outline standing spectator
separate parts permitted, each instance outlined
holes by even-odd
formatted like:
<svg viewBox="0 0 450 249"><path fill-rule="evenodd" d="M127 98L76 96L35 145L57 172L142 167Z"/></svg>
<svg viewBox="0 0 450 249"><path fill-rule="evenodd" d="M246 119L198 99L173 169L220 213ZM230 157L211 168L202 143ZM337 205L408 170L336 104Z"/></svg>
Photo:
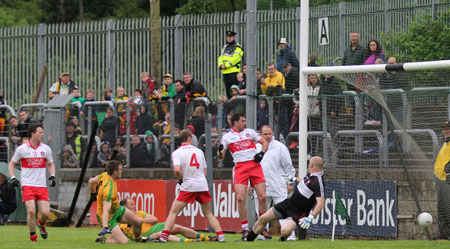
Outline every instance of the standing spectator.
<svg viewBox="0 0 450 249"><path fill-rule="evenodd" d="M241 100L240 101L237 97L241 95L239 94L240 90L238 86L234 85L233 85L230 90L232 95L231 99L227 100L225 96L219 96L219 99L223 102L224 110L224 114L226 115L232 113L245 113L245 101Z"/></svg>
<svg viewBox="0 0 450 249"><path fill-rule="evenodd" d="M113 151L118 151L116 152L120 153L122 149L123 146L124 148L123 139L120 137L116 137L115 142L115 144L113 148Z"/></svg>
<svg viewBox="0 0 450 249"><path fill-rule="evenodd" d="M185 84L186 98L188 102L192 101L194 98L201 97L206 97L207 95L206 91L203 85L198 81L193 79L192 74L186 71L183 75L183 79Z"/></svg>
<svg viewBox="0 0 450 249"><path fill-rule="evenodd" d="M353 33L350 33L350 39L351 45L347 48L345 49L343 58L342 65L360 65L364 63L365 59L366 49L358 43L360 43L360 37L359 33L355 32L351 32Z"/></svg>
<svg viewBox="0 0 450 249"><path fill-rule="evenodd" d="M289 94L293 94L295 89L298 89L299 87L299 71L297 67L293 67L290 63L286 62L285 63L283 66L283 70L285 79L285 83L286 87L285 92Z"/></svg>
<svg viewBox="0 0 450 249"><path fill-rule="evenodd" d="M0 225L3 225L9 215L13 212L14 212L17 207L16 191L14 187L10 184L8 184L6 177L4 174L0 173Z"/></svg>
<svg viewBox="0 0 450 249"><path fill-rule="evenodd" d="M106 167L107 162L109 162L110 161L112 156L111 151L111 147L109 143L110 142L105 141L101 143L100 150L97 156L98 163L98 167L102 168Z"/></svg>
<svg viewBox="0 0 450 249"><path fill-rule="evenodd" d="M280 96L282 92L285 88L285 79L282 73L276 70L275 66L272 62L267 65L267 70L268 72L264 84L261 85L261 89L263 93L269 96Z"/></svg>
<svg viewBox="0 0 450 249"><path fill-rule="evenodd" d="M6 111L0 109L0 135L4 136L6 120ZM0 91L0 105L5 105L7 104L6 100L5 100L1 90Z"/></svg>
<svg viewBox="0 0 450 249"><path fill-rule="evenodd" d="M318 66L317 61L317 55L313 54L310 54L308 57L308 66L311 67Z"/></svg>
<svg viewBox="0 0 450 249"><path fill-rule="evenodd" d="M137 106L143 105L144 103L143 94L141 90L136 88L134 91L134 94L132 99L132 103ZM138 115L140 114L140 110L138 108L136 111Z"/></svg>
<svg viewBox="0 0 450 249"><path fill-rule="evenodd" d="M279 47L279 51L277 61L277 70L281 72L283 70L283 66L284 62L287 62L293 66L299 68L299 63L298 59L293 50L289 45L287 42L286 38L280 38L278 45Z"/></svg>
<svg viewBox="0 0 450 249"><path fill-rule="evenodd" d="M320 90L318 95L321 95L321 100L326 99L326 105L327 113L326 111L327 118L327 122L328 132L333 136L339 129L339 120L338 116L342 103L341 98L333 95L338 95L342 93L341 87L339 83L333 75L326 74L321 82ZM322 105L319 106L322 108ZM321 113L326 114L322 112L322 110Z"/></svg>
<svg viewBox="0 0 450 249"><path fill-rule="evenodd" d="M84 98L80 96L80 92L77 86L74 86L72 93L74 95L71 100L70 103L70 116L79 118L81 108L84 102Z"/></svg>
<svg viewBox="0 0 450 249"><path fill-rule="evenodd" d="M282 178L284 174L295 178L295 170L292 163L288 148L282 143L274 139L272 130L268 125L263 125L260 131L261 137L266 140L269 145L264 157L261 162L261 164L266 182L266 204L269 209L273 200L274 205L281 202L288 197L288 186L286 180ZM272 239L268 232L268 225L266 229L261 232L260 239ZM295 241L295 233L293 232L288 236L287 241ZM279 220L281 227L285 223L286 219ZM258 143L257 147L259 151L261 147ZM254 204L257 208L257 203ZM257 202L256 198L254 202Z"/></svg>
<svg viewBox="0 0 450 249"><path fill-rule="evenodd" d="M125 113L120 119L120 133L121 135L125 135L127 134L126 132L128 128L130 131L130 135L136 134L135 133L135 124L138 117L138 116L136 113L136 106L133 102L129 102L128 105L131 106L126 108L131 108L130 112L129 123L129 127L127 127L127 114Z"/></svg>
<svg viewBox="0 0 450 249"><path fill-rule="evenodd" d="M185 115L186 99L186 92L184 88L184 86L181 80L176 80L174 84L176 90L176 94L173 98L175 109L175 120L174 118L175 124L182 126L184 126Z"/></svg>
<svg viewBox="0 0 450 249"><path fill-rule="evenodd" d="M162 92L158 94L158 98L161 100L165 100L172 99L177 93L175 86L173 82L173 78L171 74L165 74L164 77L164 84L162 88Z"/></svg>
<svg viewBox="0 0 450 249"><path fill-rule="evenodd" d="M194 111L192 115L192 120L191 122L192 124L195 128L195 135L198 138L205 133L205 124L206 114L205 107L201 106L197 106Z"/></svg>
<svg viewBox="0 0 450 249"><path fill-rule="evenodd" d="M262 126L270 124L269 123L269 115L267 103L267 100L263 99L262 98L259 102L257 113L257 129L260 130Z"/></svg>
<svg viewBox="0 0 450 249"><path fill-rule="evenodd" d="M246 83L245 78L243 73L238 73L237 75L237 79L239 83L238 86L240 90L239 89L239 94L242 95L246 95Z"/></svg>
<svg viewBox="0 0 450 249"><path fill-rule="evenodd" d="M221 54L218 59L218 67L222 72L224 80L225 86L225 90L228 99L232 97L230 94L230 90L232 85L238 85L236 76L240 71L241 61L244 53L239 43L235 42L235 37L236 33L232 31L226 31L226 38L227 44L224 45L222 49Z"/></svg>
<svg viewBox="0 0 450 249"><path fill-rule="evenodd" d="M142 105L140 106L141 112L141 114L136 118L135 131L136 134L143 134L148 130L149 130L153 127L154 121L153 117L148 113L148 109L147 105Z"/></svg>
<svg viewBox="0 0 450 249"><path fill-rule="evenodd" d="M145 96L143 96L142 90L141 92L141 96L150 100L157 99L157 93L158 95L157 86L157 82L151 77L150 76L148 72L142 72L141 74L141 78L144 89L146 89L145 92Z"/></svg>
<svg viewBox="0 0 450 249"><path fill-rule="evenodd" d="M80 115L83 115L85 119L84 129L86 130L89 129L88 124L89 113L89 109L91 109L92 121L92 122L96 122L97 120L97 116L96 114L98 110L98 108L99 107L90 105L91 106L86 105L87 103L96 101L95 98L95 92L92 90L88 90L86 94L86 98L81 109Z"/></svg>
<svg viewBox="0 0 450 249"><path fill-rule="evenodd" d="M56 187L55 167L50 147L43 143L44 133L42 126L38 123L29 127L30 140L17 148L11 160L8 165L8 169L10 177L9 183L15 187L21 185L22 191L22 199L25 204L27 211L27 224L29 228L30 236L31 242L37 242L36 227L38 225L42 239L46 239L48 235L45 226L50 213L50 203L47 185L46 169L48 166L49 179L49 187ZM22 185L15 176L15 166L17 166L21 163L21 177ZM40 214L40 218L36 221L36 204Z"/></svg>
<svg viewBox="0 0 450 249"><path fill-rule="evenodd" d="M242 240L245 240L249 232L246 203L246 191L249 183L255 190L257 194L259 202L259 211L261 216L266 210L266 186L264 176L260 162L268 148L268 143L263 138L258 136L254 130L246 128L246 119L244 114L233 114L231 121L233 124L232 132L225 134L222 138L222 143L218 151L219 155L219 159L223 159L226 151L230 149L235 162L233 181L235 191L238 204L239 217L241 222L242 234ZM262 150L258 153L256 149L255 142L262 143Z"/></svg>
<svg viewBox="0 0 450 249"><path fill-rule="evenodd" d="M102 99L102 101L111 101L113 104L114 102L113 90L110 88L105 88L104 91L104 95Z"/></svg>
<svg viewBox="0 0 450 249"><path fill-rule="evenodd" d="M11 116L8 121L9 125L9 127L10 133L9 131L10 137L10 139L14 145L19 145L23 142L22 141L21 133L19 133L19 122L17 117L13 116Z"/></svg>
<svg viewBox="0 0 450 249"><path fill-rule="evenodd" d="M85 146L85 142L82 139L82 138L81 134L77 134L75 131L75 124L72 122L68 122L66 125L66 144L70 145L72 147L72 151L74 151L76 156L82 161L82 157L84 150Z"/></svg>
<svg viewBox="0 0 450 249"><path fill-rule="evenodd" d="M149 158L146 147L141 141L139 135L135 134L136 135L133 135L131 139L130 152L130 168L142 168L149 167Z"/></svg>
<svg viewBox="0 0 450 249"><path fill-rule="evenodd" d="M119 119L118 118L114 116L114 111L112 107L107 107L106 111L106 115L105 118L99 127L103 134L102 137L102 141L107 141L113 148L115 144L116 135L119 123Z"/></svg>
<svg viewBox="0 0 450 249"><path fill-rule="evenodd" d="M256 77L257 81L256 83L257 85L257 94L258 96L262 94L263 94L261 87L262 84L265 84L265 80L264 76L265 76L262 72L260 68L258 68L257 71L257 79Z"/></svg>
<svg viewBox="0 0 450 249"><path fill-rule="evenodd" d="M448 163L450 159L450 121L445 121L443 127L443 131L445 140L437 156L434 167L434 174L436 178L435 182L437 187L438 196L437 207L438 213L438 217L439 239L450 240L450 207L448 204L448 200L450 200L450 164Z"/></svg>
<svg viewBox="0 0 450 249"><path fill-rule="evenodd" d="M61 73L61 77L52 85L49 91L49 98L52 99L55 95L60 94L71 94L75 86L75 82L70 79L70 74L66 72L62 72L64 73Z"/></svg>
<svg viewBox="0 0 450 249"><path fill-rule="evenodd" d="M117 86L117 97L115 98L115 102L121 101L124 100L128 100L128 96L125 94L125 90L124 88L119 86L118 88ZM118 116L120 117L124 114L126 113L126 104L119 104L117 107Z"/></svg>
<svg viewBox="0 0 450 249"><path fill-rule="evenodd" d="M149 167L152 167L155 160L155 149L154 133L150 130L149 130L145 132L145 137L144 141L146 149L149 159L148 161L151 166Z"/></svg>
<svg viewBox="0 0 450 249"><path fill-rule="evenodd" d="M320 131L321 129L320 105L320 99L318 98L320 89L319 77L315 74L311 74L310 76L309 74L309 80L310 84L308 86L308 116L307 114L310 124L310 130L313 131Z"/></svg>
<svg viewBox="0 0 450 249"><path fill-rule="evenodd" d="M25 137L29 137L28 130L29 126L34 124L38 124L41 123L32 116L33 115L27 114L27 112L23 110L19 112L19 117L20 119L18 127L19 133L22 138Z"/></svg>
<svg viewBox="0 0 450 249"><path fill-rule="evenodd" d="M71 146L71 145L68 144L64 146L63 151L63 167L66 168L79 168L80 166L80 161L78 157L75 154Z"/></svg>
<svg viewBox="0 0 450 249"><path fill-rule="evenodd" d="M365 56L364 65L376 64L375 63L375 61L378 59L382 59L384 63L385 60L386 62L386 57L382 49L382 47L378 40L372 40L368 42L368 46L367 47Z"/></svg>

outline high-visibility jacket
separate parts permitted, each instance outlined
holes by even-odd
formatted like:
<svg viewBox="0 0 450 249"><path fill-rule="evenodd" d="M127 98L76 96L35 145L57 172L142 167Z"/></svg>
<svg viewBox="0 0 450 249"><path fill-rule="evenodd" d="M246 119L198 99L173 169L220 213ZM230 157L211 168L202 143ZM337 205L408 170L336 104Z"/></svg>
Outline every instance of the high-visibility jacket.
<svg viewBox="0 0 450 249"><path fill-rule="evenodd" d="M81 155L81 140L82 136L80 135L79 135L75 138L75 154L76 154L79 159Z"/></svg>
<svg viewBox="0 0 450 249"><path fill-rule="evenodd" d="M446 181L446 174L445 169L446 165L450 162L450 142L444 142L444 143L439 152L437 156L436 161L434 167L434 173L437 178L443 181Z"/></svg>
<svg viewBox="0 0 450 249"><path fill-rule="evenodd" d="M220 69L223 64L226 67L222 71L223 74L227 74L240 72L241 61L244 53L239 43L234 42L231 44L226 44L222 49L221 54L218 59L218 66Z"/></svg>

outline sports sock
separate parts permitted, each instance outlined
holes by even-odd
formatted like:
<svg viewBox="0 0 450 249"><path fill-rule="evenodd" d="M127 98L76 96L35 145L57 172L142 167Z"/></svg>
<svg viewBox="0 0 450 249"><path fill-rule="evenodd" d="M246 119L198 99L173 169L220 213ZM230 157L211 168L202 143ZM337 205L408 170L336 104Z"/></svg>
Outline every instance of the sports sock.
<svg viewBox="0 0 450 249"><path fill-rule="evenodd" d="M180 242L195 242L196 240L196 239L182 238L180 238Z"/></svg>
<svg viewBox="0 0 450 249"><path fill-rule="evenodd" d="M43 224L39 218L38 221L36 222L38 222L40 226L45 226L46 223L44 221Z"/></svg>
<svg viewBox="0 0 450 249"><path fill-rule="evenodd" d="M202 240L202 241L206 241L208 238L208 236L205 236L205 235L201 233L197 233L197 234L196 238Z"/></svg>
<svg viewBox="0 0 450 249"><path fill-rule="evenodd" d="M32 236L36 234L36 232L30 232L30 236Z"/></svg>
<svg viewBox="0 0 450 249"><path fill-rule="evenodd" d="M223 231L219 231L215 234L217 234L217 238L219 242L221 242L225 241L224 231L223 233Z"/></svg>
<svg viewBox="0 0 450 249"><path fill-rule="evenodd" d="M163 230L160 236L160 240L164 241L168 241L167 240L170 234L170 231L168 230Z"/></svg>
<svg viewBox="0 0 450 249"><path fill-rule="evenodd" d="M248 220L243 220L245 221L241 221L241 224L242 230L248 230L249 229Z"/></svg>

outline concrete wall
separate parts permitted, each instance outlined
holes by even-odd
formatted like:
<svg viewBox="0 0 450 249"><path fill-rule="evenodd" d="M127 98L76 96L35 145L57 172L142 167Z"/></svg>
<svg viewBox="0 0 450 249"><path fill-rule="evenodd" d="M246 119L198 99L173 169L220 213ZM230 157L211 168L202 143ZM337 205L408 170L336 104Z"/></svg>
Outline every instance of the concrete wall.
<svg viewBox="0 0 450 249"><path fill-rule="evenodd" d="M416 218L418 214L414 199L405 175L403 169L357 169L340 168L336 169L325 169L325 179L342 180L359 180L363 179L378 180L394 180L397 182L398 204L398 239L427 239L425 231L417 225ZM420 170L411 170L411 177L415 182L419 200L423 210L431 213L434 219L434 223L429 229L432 236L438 235L437 218L437 195L433 175L431 169L422 169ZM70 207L78 179L80 171L79 169L62 169L60 173L61 175L61 181L58 206L63 211L68 211ZM133 179L174 180L175 178L171 169L125 169L121 178L128 179ZM89 177L94 176L102 172L102 169L88 169L81 190L73 220L77 221L79 216L89 199L89 191L87 185L87 181ZM232 179L231 169L216 169L214 172L214 179L221 180L227 180ZM89 220L85 218L85 223Z"/></svg>

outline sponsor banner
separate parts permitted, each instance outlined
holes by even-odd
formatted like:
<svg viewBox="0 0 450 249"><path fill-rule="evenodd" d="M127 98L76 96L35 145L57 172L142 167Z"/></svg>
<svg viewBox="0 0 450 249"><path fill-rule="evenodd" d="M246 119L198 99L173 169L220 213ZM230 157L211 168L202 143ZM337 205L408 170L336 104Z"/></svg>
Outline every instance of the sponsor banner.
<svg viewBox="0 0 450 249"><path fill-rule="evenodd" d="M359 235L374 236L397 237L397 210L398 204L396 188L396 181L368 180L349 180L345 181L329 180L325 182L325 206L319 215L314 219L309 231L310 233L323 234L332 234L333 223L335 226L335 234L346 235ZM339 210L340 203L335 201L339 196L348 214L347 220L345 217L345 212L340 215L336 215L336 209Z"/></svg>

